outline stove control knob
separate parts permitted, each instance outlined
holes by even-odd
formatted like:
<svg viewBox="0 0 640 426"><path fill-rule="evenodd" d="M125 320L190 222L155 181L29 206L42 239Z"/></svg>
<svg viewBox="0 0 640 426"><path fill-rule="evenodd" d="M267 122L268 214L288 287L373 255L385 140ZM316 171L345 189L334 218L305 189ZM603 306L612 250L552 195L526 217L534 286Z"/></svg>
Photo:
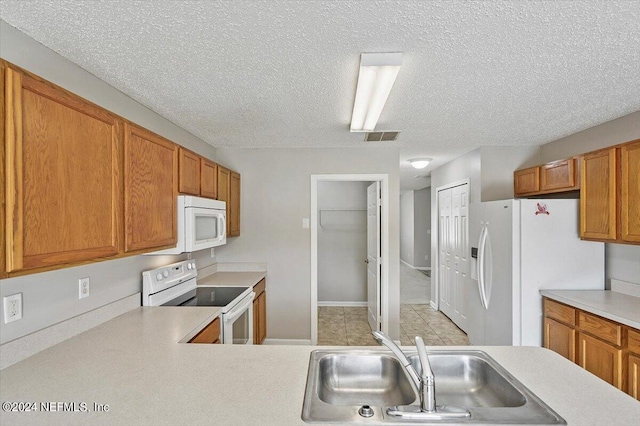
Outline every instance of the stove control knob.
<svg viewBox="0 0 640 426"><path fill-rule="evenodd" d="M163 275L166 279L169 275L169 272L165 270L163 273Z"/></svg>
<svg viewBox="0 0 640 426"><path fill-rule="evenodd" d="M159 272L156 276L156 278L159 282L160 281L163 279L163 275L160 273Z"/></svg>
<svg viewBox="0 0 640 426"><path fill-rule="evenodd" d="M193 269L197 268L196 267L195 263L191 263L192 270Z"/></svg>
<svg viewBox="0 0 640 426"><path fill-rule="evenodd" d="M191 270L192 269L192 265L190 262L187 266L188 270Z"/></svg>

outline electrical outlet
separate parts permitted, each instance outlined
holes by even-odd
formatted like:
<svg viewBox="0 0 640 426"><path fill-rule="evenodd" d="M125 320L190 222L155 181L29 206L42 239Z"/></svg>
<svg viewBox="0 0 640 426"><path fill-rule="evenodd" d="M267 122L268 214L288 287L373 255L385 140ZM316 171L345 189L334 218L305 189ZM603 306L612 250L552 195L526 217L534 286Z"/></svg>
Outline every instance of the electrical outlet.
<svg viewBox="0 0 640 426"><path fill-rule="evenodd" d="M429 260L429 256L427 255L424 256L426 262L427 261Z"/></svg>
<svg viewBox="0 0 640 426"><path fill-rule="evenodd" d="M4 322L5 324L22 319L22 293L17 293L3 298L4 312Z"/></svg>
<svg viewBox="0 0 640 426"><path fill-rule="evenodd" d="M89 296L90 294L90 277L87 277L79 279L79 299L81 299Z"/></svg>
<svg viewBox="0 0 640 426"><path fill-rule="evenodd" d="M215 249L213 248L211 248L211 252L210 257L213 258L215 257Z"/></svg>

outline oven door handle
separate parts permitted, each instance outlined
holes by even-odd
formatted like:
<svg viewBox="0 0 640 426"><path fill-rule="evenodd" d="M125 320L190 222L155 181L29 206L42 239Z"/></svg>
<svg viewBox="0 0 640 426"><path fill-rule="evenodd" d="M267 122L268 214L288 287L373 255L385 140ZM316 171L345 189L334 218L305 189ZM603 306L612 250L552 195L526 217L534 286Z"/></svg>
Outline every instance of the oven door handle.
<svg viewBox="0 0 640 426"><path fill-rule="evenodd" d="M228 313L223 316L226 323L235 321L238 317L242 315L252 304L255 296L255 292L251 292L250 296L247 297L235 307Z"/></svg>

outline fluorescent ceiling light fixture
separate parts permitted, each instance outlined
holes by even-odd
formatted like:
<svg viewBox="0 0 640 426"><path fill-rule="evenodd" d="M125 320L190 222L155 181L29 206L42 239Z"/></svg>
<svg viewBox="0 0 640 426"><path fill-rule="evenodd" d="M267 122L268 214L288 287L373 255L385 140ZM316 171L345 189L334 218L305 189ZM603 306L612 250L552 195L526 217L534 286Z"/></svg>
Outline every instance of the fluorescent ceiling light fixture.
<svg viewBox="0 0 640 426"><path fill-rule="evenodd" d="M402 53L362 53L355 99L350 128L351 132L369 132L373 131L397 76L402 62Z"/></svg>
<svg viewBox="0 0 640 426"><path fill-rule="evenodd" d="M418 169L422 169L426 167L432 160L431 158L416 158L418 159L413 159L409 160L409 162L414 168Z"/></svg>

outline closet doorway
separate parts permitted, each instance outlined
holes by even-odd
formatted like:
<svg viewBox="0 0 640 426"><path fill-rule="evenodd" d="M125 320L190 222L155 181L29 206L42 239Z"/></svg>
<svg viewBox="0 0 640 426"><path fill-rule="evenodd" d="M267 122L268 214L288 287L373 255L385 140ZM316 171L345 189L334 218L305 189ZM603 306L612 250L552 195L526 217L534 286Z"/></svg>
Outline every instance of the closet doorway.
<svg viewBox="0 0 640 426"><path fill-rule="evenodd" d="M388 256L388 175L313 175L311 179L311 319L312 345L318 344L318 309L320 305L323 314L334 313L332 322L344 321L342 336L333 336L333 340L340 344L348 345L347 336L356 345L375 343L370 336L371 329L387 330Z"/></svg>

